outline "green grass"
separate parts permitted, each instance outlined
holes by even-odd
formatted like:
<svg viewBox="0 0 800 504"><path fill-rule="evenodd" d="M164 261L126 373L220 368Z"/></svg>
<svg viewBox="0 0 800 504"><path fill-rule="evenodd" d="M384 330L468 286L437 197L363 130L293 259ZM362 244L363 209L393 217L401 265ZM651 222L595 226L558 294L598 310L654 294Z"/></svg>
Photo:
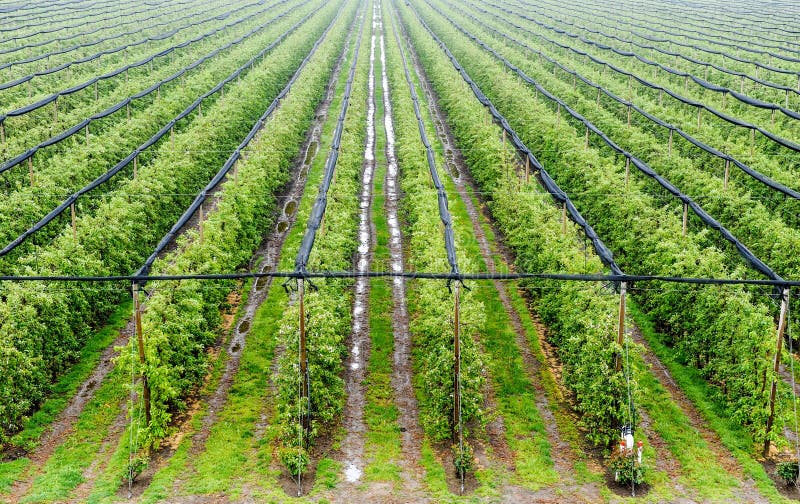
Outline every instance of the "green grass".
<svg viewBox="0 0 800 504"><path fill-rule="evenodd" d="M733 421L725 412L725 405L721 404L712 388L699 374L698 370L683 365L675 359L672 351L664 342L664 337L657 333L650 321L634 301L630 299L628 309L654 353L666 367L676 383L696 407L710 428L718 434L723 444L741 465L745 475L753 479L760 493L772 502L787 502L777 490L761 464L753 458L755 447L752 439L744 428ZM690 468L698 470L706 469L711 460L699 460ZM722 483L730 480L722 477L712 478Z"/></svg>
<svg viewBox="0 0 800 504"><path fill-rule="evenodd" d="M132 302L127 298L113 313L104 327L93 336L84 347L76 364L56 382L49 397L36 412L28 420L23 430L11 438L10 444L30 451L38 446L39 439L52 422L66 407L69 401L77 392L79 386L91 375L98 363L103 350L113 342L130 318L132 311ZM24 457L13 461L0 463L0 494L7 493L15 480L21 478L30 468L30 460Z"/></svg>
<svg viewBox="0 0 800 504"><path fill-rule="evenodd" d="M212 429L203 452L192 459L190 472L172 470L185 480L181 490L183 494L204 494L224 492L232 497L239 494L243 485L248 484L264 498L281 500L286 497L277 484L278 472L271 468L273 442L276 432L273 427L272 397L269 382L278 342L276 338L283 313L289 300L280 280L272 282L267 298L255 314L241 360L240 367L229 393L227 401ZM340 73L335 96L330 106L328 117L324 125L317 154L312 162L306 184L307 188L316 188L321 181L326 156L328 152L347 74L346 70ZM295 224L289 232L283 247L278 269L283 271L292 269L294 256L299 247L304 231L304 226ZM303 224L310 213L316 193L306 190L297 209L297 222ZM262 437L255 438L255 427L262 414L267 416L267 426Z"/></svg>
<svg viewBox="0 0 800 504"><path fill-rule="evenodd" d="M367 364L366 397L364 420L367 427L365 450L367 464L364 471L364 480L400 482L400 469L396 462L402 457L400 434L398 423L399 412L395 403L391 384L394 340L392 317L393 310L392 279L376 278L370 281L369 312L369 322L371 341L370 357ZM376 166L373 179L372 219L376 230L373 260L373 270L385 270L389 268L390 254L388 246L390 235L385 210L384 179L388 168L385 154L386 134L383 124L385 113L383 98L384 89L380 86L382 65L377 56L375 60L376 88L375 98L376 108L375 120L376 128Z"/></svg>

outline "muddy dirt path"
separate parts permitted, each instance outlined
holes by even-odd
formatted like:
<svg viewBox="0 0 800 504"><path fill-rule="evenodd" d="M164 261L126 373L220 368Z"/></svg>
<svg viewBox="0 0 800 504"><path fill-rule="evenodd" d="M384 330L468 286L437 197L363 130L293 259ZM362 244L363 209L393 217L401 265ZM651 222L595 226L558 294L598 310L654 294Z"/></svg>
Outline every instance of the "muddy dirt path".
<svg viewBox="0 0 800 504"><path fill-rule="evenodd" d="M406 295L407 289L405 278L395 276L392 280L393 363L391 383L398 410L398 422L401 434L401 446L403 458L399 463L402 469L403 485L407 490L417 492L421 487L419 480L421 473L419 462L424 435L419 420L419 410L412 382L413 371L412 358L412 344ZM384 109L384 127L386 138L385 153L387 166L384 184L385 208L389 238L390 267L392 272L403 272L405 268L403 237L399 213L402 194L399 185L400 174L396 153L396 140L394 127L391 94L386 67L386 35L385 24L381 23L383 28L380 37L382 72L381 79Z"/></svg>
<svg viewBox="0 0 800 504"><path fill-rule="evenodd" d="M41 474L41 470L45 463L74 430L75 424L86 406L94 397L97 390L107 376L115 367L113 360L116 355L115 347L126 345L134 330L133 318L131 318L125 327L121 329L113 342L103 350L98 364L87 379L82 382L76 393L70 400L65 408L50 425L41 437L38 446L26 455L31 461L31 469L25 479L15 482L12 486L9 496L11 502L19 501L31 488L36 477Z"/></svg>
<svg viewBox="0 0 800 504"><path fill-rule="evenodd" d="M367 430L364 420L364 410L366 399L366 370L371 345L369 319L369 304L370 280L366 277L360 277L355 280L352 314L352 330L345 344L349 351L345 361L344 376L346 395L342 424L345 430L345 436L341 444L344 486L357 483L361 478L365 466L364 458L365 435ZM371 270L376 231L371 217L373 204L373 178L376 166L376 138L375 65L376 33L380 28L378 5L373 5L372 15L366 122L366 140L362 168L361 189L359 207L358 245L355 260L355 270L362 273Z"/></svg>
<svg viewBox="0 0 800 504"><path fill-rule="evenodd" d="M642 356L644 360L651 368L651 373L668 392L673 402L678 405L689 420L691 425L700 435L715 454L718 461L726 471L741 481L742 485L738 492L738 496L741 502L767 502L766 498L759 493L752 479L744 476L741 465L723 444L717 433L712 430L692 402L677 385L664 365L655 355L636 324L632 324L630 330L633 341L641 345L644 349Z"/></svg>
<svg viewBox="0 0 800 504"><path fill-rule="evenodd" d="M298 155L293 164L291 182L279 199L280 212L274 229L268 233L249 263L249 270L261 273L276 271L279 265L283 246L297 219L297 210L306 187L307 178L313 161L318 153L323 129L332 102L335 96L336 86L354 29L353 25L329 80L325 97L316 110L315 117ZM203 452L214 424L218 421L220 411L224 408L231 387L240 364L242 355L256 312L267 299L274 277L263 277L253 282L246 302L239 309L239 318L226 349L228 356L222 376L216 389L207 399L209 413L202 418L200 427L192 437L189 461L180 478L175 480L172 493L177 494L185 478L195 470L191 460ZM285 347L279 344L275 351L271 375L268 379L273 395L277 393L274 377L277 370L277 362ZM256 427L256 438L263 437L271 413L265 408Z"/></svg>

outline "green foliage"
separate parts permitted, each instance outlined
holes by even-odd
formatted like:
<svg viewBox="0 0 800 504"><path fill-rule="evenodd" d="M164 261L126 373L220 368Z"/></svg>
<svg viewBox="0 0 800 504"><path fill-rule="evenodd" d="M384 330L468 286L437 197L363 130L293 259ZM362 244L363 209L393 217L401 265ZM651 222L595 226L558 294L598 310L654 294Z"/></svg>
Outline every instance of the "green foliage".
<svg viewBox="0 0 800 504"><path fill-rule="evenodd" d="M437 202L426 157L426 151L421 139L410 93L397 43L387 44L387 69L393 107L397 157L401 175L401 186L404 193L401 210L407 222L409 249L414 251L409 258L409 267L419 271L449 271L449 266L445 253L443 233ZM415 310L410 326L414 339L415 368L421 377L423 392L420 398L420 413L421 425L434 441L452 439L454 431L454 332L454 294L441 283L426 281L414 285ZM484 307L472 292L462 288L460 292L461 348L461 371L460 375L462 415L463 424L485 421L483 392L485 371L476 340L484 326L485 316ZM463 271L476 271L476 265L462 253L458 253L459 268ZM445 177L443 160L437 155L437 165L441 177ZM462 249L463 243L456 237L456 250ZM451 215L454 229L458 227L457 218ZM436 138L432 131L427 131L428 138ZM417 85L417 96L423 95Z"/></svg>
<svg viewBox="0 0 800 504"><path fill-rule="evenodd" d="M643 463L639 463L636 455L633 451L630 453L623 453L616 449L610 458L608 464L609 470L614 477L615 481L624 486L628 486L632 484L638 485L647 484L648 467Z"/></svg>
<svg viewBox="0 0 800 504"><path fill-rule="evenodd" d="M730 267L729 255L710 245L708 229L681 236L681 204L666 204L651 182L632 178L622 196L616 197L625 181L624 164L607 150L584 145L585 129L559 117L553 105L517 78L510 75L499 62L455 32L452 26L427 7L419 6L420 11L487 95L515 128L522 139L576 204L604 241L616 252L617 262L630 274L723 277L744 277L744 266ZM744 288L729 286L722 290L704 287L681 289L641 289L633 293L662 331L671 335L675 350L686 361L699 368L706 379L715 386L728 405L730 416L748 427L757 442L763 441L769 387L762 386L774 378L769 359L774 333L773 321L765 304L757 300ZM778 404L779 413L787 404L782 399ZM768 436L777 437L779 432L775 429ZM587 263L587 272L597 272ZM552 247L545 247L546 253L552 253Z"/></svg>
<svg viewBox="0 0 800 504"><path fill-rule="evenodd" d="M297 31L235 84L228 86L225 97L207 109L184 132L176 132L174 149L169 141L158 145L153 161L140 167L137 179L123 181L116 192L101 203L93 213L77 214L77 242L66 227L52 243L20 258L13 272L23 275L122 275L134 271L207 181L211 178L262 112L265 104L279 91L332 15L331 11L326 19L312 18L307 29ZM46 394L51 380L71 365L84 341L111 312L127 285L111 285L106 289L59 289L47 285L5 285L0 310L0 345L10 358L0 360L0 397L14 398L0 406L0 428L4 434L19 427L25 416ZM151 374L156 410L154 429L157 437L163 435L171 416L167 411L180 406L180 395L203 374L204 348L216 338L214 332L219 323L219 305L225 289L207 289L189 282L158 289L144 319L148 343L146 371ZM275 201L270 195L283 183L288 159L271 157L262 161L269 169L254 173L253 178L237 197L222 198L219 207L232 207L205 226L205 246L198 247L171 266L159 265L157 271L220 271L245 262L260 238L261 228ZM300 11L275 24L276 35L283 32L304 14ZM240 182L246 178L247 163L240 167ZM291 130L287 136L296 140L301 133ZM124 352L122 365L128 364L129 352ZM178 248L186 248L185 239Z"/></svg>
<svg viewBox="0 0 800 504"><path fill-rule="evenodd" d="M345 338L351 329L352 279L325 279L314 282L315 290L305 283L306 336L309 388L309 398L301 401L299 395L302 385L299 363L299 305L296 294L283 315L280 327L279 339L285 344L285 350L279 360L276 381L278 386L277 407L279 452L281 460L290 472L304 468L302 457L297 461L291 454L300 451L305 454L316 438L342 411L344 404L344 383L341 376L343 359L347 350L344 345ZM344 126L334 180L328 192L328 201L323 228L318 231L308 269L323 270L348 270L357 246L358 198L353 196L359 193L365 134L364 125L366 114L366 88L369 52L362 44L358 60ZM309 430L303 433L299 423L299 415L310 416ZM347 78L350 65L343 67L339 78ZM337 120L338 111L330 110L329 120ZM357 35L354 30L351 43L354 47ZM310 190L305 197L316 197L316 193ZM298 222L304 222L304 215L298 214ZM328 60L335 62L335 56L329 56Z"/></svg>
<svg viewBox="0 0 800 504"><path fill-rule="evenodd" d="M799 470L797 461L788 461L786 462L782 462L777 464L776 471L778 475L782 478L786 485L794 485L797 483Z"/></svg>
<svg viewBox="0 0 800 504"><path fill-rule="evenodd" d="M451 447L455 469L457 474L459 475L468 473L474 469L475 464L474 455L474 451L470 443L464 442L463 449L457 444L453 444Z"/></svg>
<svg viewBox="0 0 800 504"><path fill-rule="evenodd" d="M575 239L574 228L570 226L567 235L561 232L560 213L534 185L520 192L517 181L510 183L505 176L507 163L513 162L503 150L500 130L486 120L487 112L444 56L428 38L420 35L419 25L410 22L409 27L420 56L448 118L448 122L465 157L472 176L491 199L490 204L494 219L515 255L517 268L522 271L575 272L600 272L604 269L597 257L586 252ZM611 293L574 283L539 282L527 284L528 290L535 300L538 313L549 328L548 338L557 346L563 366L563 381L575 395L575 408L581 413L580 422L589 440L598 445L607 445L617 438L616 426L627 418L627 390L624 375L615 371L613 358L623 350L615 344L617 300ZM633 387L634 397L637 392L635 381Z"/></svg>

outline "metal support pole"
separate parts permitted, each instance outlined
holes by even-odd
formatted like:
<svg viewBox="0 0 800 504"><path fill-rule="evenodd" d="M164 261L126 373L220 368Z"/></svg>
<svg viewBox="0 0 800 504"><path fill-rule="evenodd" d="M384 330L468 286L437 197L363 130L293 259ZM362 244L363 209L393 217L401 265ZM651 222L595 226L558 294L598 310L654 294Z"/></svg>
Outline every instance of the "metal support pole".
<svg viewBox="0 0 800 504"><path fill-rule="evenodd" d="M463 434L462 430L462 425L460 421L461 403L460 376L460 362L461 358L460 339L460 294L458 281L456 281L454 291L454 417L453 422L457 427L456 433L458 437L457 440L461 439Z"/></svg>

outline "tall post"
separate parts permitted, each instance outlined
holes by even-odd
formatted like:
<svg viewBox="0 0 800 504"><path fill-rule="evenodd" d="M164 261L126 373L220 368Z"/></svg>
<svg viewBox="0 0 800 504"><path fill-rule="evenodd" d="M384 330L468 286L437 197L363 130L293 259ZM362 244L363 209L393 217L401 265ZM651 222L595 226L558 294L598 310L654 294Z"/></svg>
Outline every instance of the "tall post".
<svg viewBox="0 0 800 504"><path fill-rule="evenodd" d="M74 202L70 205L71 217L71 222L73 233L73 237L74 241L77 241L76 213L75 204Z"/></svg>
<svg viewBox="0 0 800 504"><path fill-rule="evenodd" d="M56 123L58 122L58 97L56 97L53 102L54 103L53 116L53 122Z"/></svg>
<svg viewBox="0 0 800 504"><path fill-rule="evenodd" d="M199 233L199 241L201 245L204 241L203 221L204 219L203 205L202 201L199 207L198 221Z"/></svg>
<svg viewBox="0 0 800 504"><path fill-rule="evenodd" d="M0 144L5 144L5 122L3 121L4 122L0 122Z"/></svg>
<svg viewBox="0 0 800 504"><path fill-rule="evenodd" d="M730 160L726 159L725 161L724 182L724 190L728 189L729 178L730 166Z"/></svg>
<svg viewBox="0 0 800 504"><path fill-rule="evenodd" d="M688 204L684 203L683 208L683 212L682 233L685 238L687 234L688 214Z"/></svg>
<svg viewBox="0 0 800 504"><path fill-rule="evenodd" d="M299 291L299 326L300 332L299 349L299 353L301 380L301 391L300 395L301 401L308 398L307 367L306 335L305 318L304 283L304 279L300 278L298 283ZM306 420L309 416L305 415L300 420L302 430L308 430L309 426Z"/></svg>
<svg viewBox="0 0 800 504"><path fill-rule="evenodd" d="M777 381L776 377L779 371L780 360L785 330L787 322L787 316L789 305L789 289L785 287L782 291L781 307L777 331L776 346L773 368L774 374L771 386L769 404L770 411L766 427L763 456L765 457L769 454L770 444L769 434L772 428L774 420L775 404L777 388Z"/></svg>
<svg viewBox="0 0 800 504"><path fill-rule="evenodd" d="M138 346L138 352L140 365L144 366L145 362L145 358L143 336L141 317L141 307L139 297L139 285L134 282L133 287L134 315L135 328ZM145 411L145 421L148 426L151 420L150 397L150 390L146 373L142 369L143 399Z"/></svg>
<svg viewBox="0 0 800 504"><path fill-rule="evenodd" d="M668 156L671 156L673 141L673 135L674 131L671 127L670 129L668 147Z"/></svg>
<svg viewBox="0 0 800 504"><path fill-rule="evenodd" d="M31 155L28 159L29 177L31 186L35 185L34 184L34 177L33 164L33 160L32 162L33 155Z"/></svg>
<svg viewBox="0 0 800 504"><path fill-rule="evenodd" d="M567 230L567 207L566 200L562 205L562 234L566 234Z"/></svg>
<svg viewBox="0 0 800 504"><path fill-rule="evenodd" d="M626 304L626 290L627 286L626 282L621 282L620 287L619 315L618 326L617 343L621 348L624 343L625 324ZM615 372L620 372L622 365L621 355L617 354L615 357Z"/></svg>
<svg viewBox="0 0 800 504"><path fill-rule="evenodd" d="M530 178L530 159L528 155L526 153L525 179L527 185L528 182L529 184Z"/></svg>
<svg viewBox="0 0 800 504"><path fill-rule="evenodd" d="M459 283L456 281L454 292L454 416L453 423L457 426L456 433L459 441L463 437L462 426L460 419L461 405L460 374L460 362L461 358L460 339L460 298Z"/></svg>
<svg viewBox="0 0 800 504"><path fill-rule="evenodd" d="M627 191L627 189L629 184L630 168L630 158L626 156L625 175L625 187Z"/></svg>

